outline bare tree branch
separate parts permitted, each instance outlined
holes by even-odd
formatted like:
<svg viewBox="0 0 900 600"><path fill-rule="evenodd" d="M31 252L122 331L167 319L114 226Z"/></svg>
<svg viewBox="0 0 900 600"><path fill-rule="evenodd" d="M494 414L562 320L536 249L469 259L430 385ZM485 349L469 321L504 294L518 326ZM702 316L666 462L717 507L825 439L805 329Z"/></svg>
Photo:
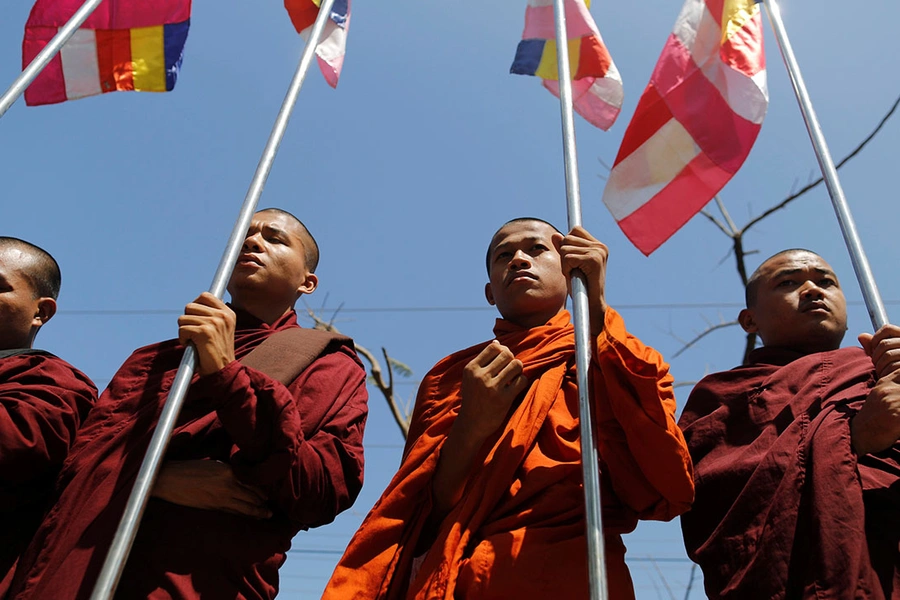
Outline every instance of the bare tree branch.
<svg viewBox="0 0 900 600"><path fill-rule="evenodd" d="M790 195L777 205L767 210L747 223L743 228L741 232L742 234L771 214L786 207L791 202L802 196L819 185L824 181L823 177L819 177L794 193ZM894 114L900 104L900 97L899 95L890 109L884 116L879 123L865 139L853 150L837 163L836 168L839 169L844 166L847 162L859 154L866 145L875 137Z"/></svg>
<svg viewBox="0 0 900 600"><path fill-rule="evenodd" d="M676 353L672 355L672 358L676 358L707 336L715 331L733 326L738 324L737 320L728 322L723 322L709 326L708 328L691 340L689 341L680 349Z"/></svg>
<svg viewBox="0 0 900 600"><path fill-rule="evenodd" d="M728 231L725 225L720 222L716 217L704 209L701 212L702 215L706 217L722 231L727 237L732 237L732 233Z"/></svg>

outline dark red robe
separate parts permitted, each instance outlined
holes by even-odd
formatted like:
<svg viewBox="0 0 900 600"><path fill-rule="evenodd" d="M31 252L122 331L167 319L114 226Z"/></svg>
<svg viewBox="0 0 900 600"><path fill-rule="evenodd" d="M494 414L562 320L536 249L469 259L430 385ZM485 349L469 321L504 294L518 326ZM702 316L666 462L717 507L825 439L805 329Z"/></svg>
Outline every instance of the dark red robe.
<svg viewBox="0 0 900 600"><path fill-rule="evenodd" d="M681 517L687 553L702 567L709 598L825 598L838 600L900 598L898 543L900 539L900 444L876 455L856 456L851 447L849 421L859 409L875 382L872 361L857 347L803 356L786 350L762 348L751 353L751 364L706 377L694 388L680 420L695 466L696 497L692 510Z"/></svg>
<svg viewBox="0 0 900 600"><path fill-rule="evenodd" d="M54 482L75 438L75 432L97 398L97 389L89 378L61 359L46 353L28 353L0 358L0 583L12 576L12 567L35 533L47 509Z"/></svg>
<svg viewBox="0 0 900 600"><path fill-rule="evenodd" d="M353 503L362 485L363 461L362 437L367 411L364 369L352 349L344 345L319 357L288 388L263 373L235 362L213 375L194 378L166 455L167 460L212 459L229 463L240 480L264 488L275 516L264 520L184 507L152 498L149 503L116 595L120 598L274 598L278 588L278 571L297 531L325 524ZM117 373L84 426L59 481L60 496L22 560L8 598L64 600L89 597L125 505L163 403L174 378L183 350L174 340L136 350ZM274 332L298 326L293 311L270 326L240 311L234 347L239 360Z"/></svg>

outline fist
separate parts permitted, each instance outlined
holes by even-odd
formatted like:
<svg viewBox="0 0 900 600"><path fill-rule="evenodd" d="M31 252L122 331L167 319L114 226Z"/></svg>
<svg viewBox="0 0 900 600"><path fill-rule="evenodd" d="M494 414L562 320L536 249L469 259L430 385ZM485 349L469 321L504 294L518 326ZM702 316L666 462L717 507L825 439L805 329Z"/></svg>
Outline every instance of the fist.
<svg viewBox="0 0 900 600"><path fill-rule="evenodd" d="M234 353L234 337L236 317L233 311L223 302L208 292L205 292L185 308L185 314L178 318L178 339L183 346L192 343L197 350L199 365L198 371L202 375L208 375L217 372L235 360Z"/></svg>
<svg viewBox="0 0 900 600"><path fill-rule="evenodd" d="M482 440L491 435L505 423L511 406L516 397L526 388L528 382L523 373L523 365L509 349L495 340L483 349L464 369L461 392L462 402L458 418L466 425L462 430L469 435Z"/></svg>

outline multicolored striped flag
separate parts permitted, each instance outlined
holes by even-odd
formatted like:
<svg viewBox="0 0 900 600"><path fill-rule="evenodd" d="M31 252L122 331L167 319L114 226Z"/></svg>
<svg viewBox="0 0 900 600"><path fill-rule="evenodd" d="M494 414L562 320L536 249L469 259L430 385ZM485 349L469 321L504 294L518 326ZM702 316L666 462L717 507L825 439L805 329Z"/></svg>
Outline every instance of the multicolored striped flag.
<svg viewBox="0 0 900 600"><path fill-rule="evenodd" d="M320 69L328 84L333 88L337 86L344 60L346 49L346 43L350 20L350 0L335 0L323 36L316 49ZM313 25L317 17L321 0L284 0L285 7L297 32L307 41Z"/></svg>
<svg viewBox="0 0 900 600"><path fill-rule="evenodd" d="M573 81L573 103L575 111L596 127L607 130L613 125L620 111L623 100L622 81L589 10L591 0L565 0L570 69ZM510 70L514 74L534 75L543 79L543 85L555 95L559 96L557 49L553 0L528 0L523 37Z"/></svg>
<svg viewBox="0 0 900 600"><path fill-rule="evenodd" d="M25 92L26 104L30 106L57 103L113 91L141 91L166 92L174 88L180 67L190 22L191 0L105 0L100 5L62 48L60 52L38 76ZM83 4L83 0L37 0L26 24L23 45L23 67L29 64Z"/></svg>
<svg viewBox="0 0 900 600"><path fill-rule="evenodd" d="M658 248L716 195L739 169L747 157L758 135L768 104L762 24L759 5L753 0L687 0L628 127L603 195L603 200L628 238L647 256Z"/></svg>

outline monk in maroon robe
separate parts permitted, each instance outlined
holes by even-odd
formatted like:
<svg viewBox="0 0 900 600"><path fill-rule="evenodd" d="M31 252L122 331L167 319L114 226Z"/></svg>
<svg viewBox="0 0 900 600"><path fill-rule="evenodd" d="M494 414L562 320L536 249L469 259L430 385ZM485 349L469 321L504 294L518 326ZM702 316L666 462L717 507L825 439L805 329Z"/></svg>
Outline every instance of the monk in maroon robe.
<svg viewBox="0 0 900 600"><path fill-rule="evenodd" d="M695 465L696 498L692 510L681 517L687 552L702 568L709 598L760 599L900 599L900 416L900 328L888 324L873 335L860 335L861 347L839 348L846 329L846 302L832 268L816 254L803 250L788 250L764 261L747 285L747 305L738 318L745 331L759 334L764 346L753 351L748 364L704 378L692 391L680 421Z"/></svg>
<svg viewBox="0 0 900 600"><path fill-rule="evenodd" d="M7 585L14 571L14 565L36 531L48 507L55 479L68 453L78 427L97 398L96 387L85 375L54 355L32 348L38 331L55 314L61 279L59 266L50 254L37 246L16 238L0 237L0 591Z"/></svg>
<svg viewBox="0 0 900 600"><path fill-rule="evenodd" d="M316 351L317 356L292 382L282 383L267 372L244 364L252 351L283 331L299 329L293 307L297 298L316 289L317 246L305 226L287 212L270 209L255 214L229 285L232 309L206 292L188 306L179 321L179 338L136 350L119 370L82 429L58 483L59 498L24 555L7 598L68 600L90 596L187 342L195 344L199 363L118 589L116 598L160 598L269 599L278 592L278 571L297 531L327 523L354 502L362 483L363 463L362 436L367 412L365 374L349 340L337 338Z"/></svg>

